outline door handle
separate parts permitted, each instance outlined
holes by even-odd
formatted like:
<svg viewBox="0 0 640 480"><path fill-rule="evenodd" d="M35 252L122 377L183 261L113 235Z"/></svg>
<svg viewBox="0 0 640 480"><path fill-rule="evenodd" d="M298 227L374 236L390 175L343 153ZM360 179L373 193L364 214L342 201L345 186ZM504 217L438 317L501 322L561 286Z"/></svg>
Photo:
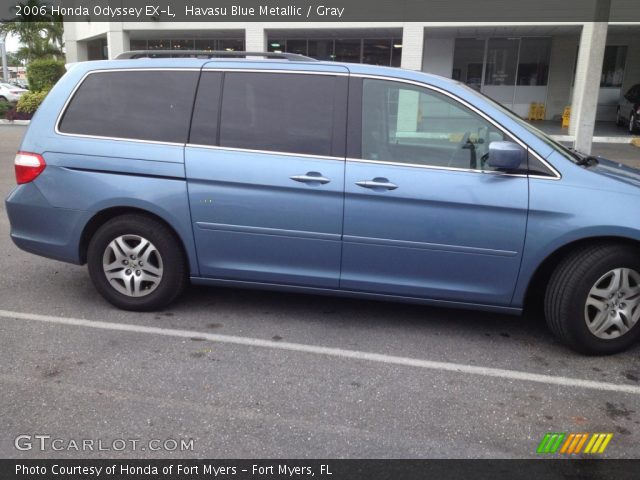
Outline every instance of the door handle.
<svg viewBox="0 0 640 480"><path fill-rule="evenodd" d="M309 172L304 175L295 175L290 177L290 179L299 182L311 184L318 184L323 185L329 183L331 180L321 175L321 173L317 172Z"/></svg>
<svg viewBox="0 0 640 480"><path fill-rule="evenodd" d="M385 178L376 177L372 180L362 181L355 182L357 183L355 184L361 187L366 188L377 190L394 190L399 187Z"/></svg>

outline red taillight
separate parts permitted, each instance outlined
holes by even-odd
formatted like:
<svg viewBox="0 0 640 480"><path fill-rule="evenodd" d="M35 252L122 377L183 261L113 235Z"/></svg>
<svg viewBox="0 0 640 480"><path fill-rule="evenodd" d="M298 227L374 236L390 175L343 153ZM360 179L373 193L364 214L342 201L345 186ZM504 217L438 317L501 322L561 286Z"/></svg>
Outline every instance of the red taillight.
<svg viewBox="0 0 640 480"><path fill-rule="evenodd" d="M23 152L18 152L14 160L16 180L18 184L29 183L39 176L41 172L45 169L46 163L41 155L33 153Z"/></svg>
<svg viewBox="0 0 640 480"><path fill-rule="evenodd" d="M19 90L10 90L10 93L13 94L19 94L22 92Z"/></svg>

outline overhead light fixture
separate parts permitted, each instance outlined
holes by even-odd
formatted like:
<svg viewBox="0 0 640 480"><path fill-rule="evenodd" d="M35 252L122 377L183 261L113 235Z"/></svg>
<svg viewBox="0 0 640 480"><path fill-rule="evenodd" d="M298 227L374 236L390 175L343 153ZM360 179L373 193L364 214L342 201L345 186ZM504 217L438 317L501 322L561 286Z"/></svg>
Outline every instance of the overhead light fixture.
<svg viewBox="0 0 640 480"><path fill-rule="evenodd" d="M403 45L401 44L394 44L393 47L396 48L402 48Z"/></svg>
<svg viewBox="0 0 640 480"><path fill-rule="evenodd" d="M277 48L281 46L280 43L275 42L270 44L271 46L272 47Z"/></svg>

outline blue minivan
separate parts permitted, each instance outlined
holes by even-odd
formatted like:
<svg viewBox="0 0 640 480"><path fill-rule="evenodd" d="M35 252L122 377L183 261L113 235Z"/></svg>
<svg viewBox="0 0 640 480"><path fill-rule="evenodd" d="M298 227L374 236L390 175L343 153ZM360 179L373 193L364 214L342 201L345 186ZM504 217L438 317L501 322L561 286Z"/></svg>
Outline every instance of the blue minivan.
<svg viewBox="0 0 640 480"><path fill-rule="evenodd" d="M172 302L189 283L334 294L520 314L529 300L541 299L550 329L568 346L587 354L617 353L633 344L640 336L640 171L572 151L545 136L505 108L458 82L424 73L364 65L314 61L291 54L238 54L239 58L222 58L211 52L173 59L155 53L158 58L134 58L145 55L127 54L122 59L74 64L48 95L32 121L14 161L18 186L6 200L13 242L25 251L78 265L87 264L92 283L107 300L119 308L140 311L159 309Z"/></svg>

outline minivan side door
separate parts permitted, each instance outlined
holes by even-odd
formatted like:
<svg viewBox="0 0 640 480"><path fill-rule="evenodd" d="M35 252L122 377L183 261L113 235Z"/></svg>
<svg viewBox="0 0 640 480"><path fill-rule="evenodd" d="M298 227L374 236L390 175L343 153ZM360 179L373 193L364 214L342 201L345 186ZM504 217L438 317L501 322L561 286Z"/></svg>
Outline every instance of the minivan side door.
<svg viewBox="0 0 640 480"><path fill-rule="evenodd" d="M528 181L524 164L522 173L517 174L494 171L487 163L490 142L513 139L480 114L446 93L417 84L374 78L352 78L352 88L361 105L352 109L357 115L349 118L349 131L360 132L355 145L349 144L345 180L345 207L341 285L342 289L457 302L508 305L516 284L525 237L528 203Z"/></svg>
<svg viewBox="0 0 640 480"><path fill-rule="evenodd" d="M190 138L185 150L185 162L194 234L201 276L216 279L297 285L312 287L337 288L339 283L343 206L346 115L348 72L344 67L330 67L317 72L277 71L269 64L269 70L261 70L253 64L250 71L234 68L224 70L214 62L203 67L194 109Z"/></svg>

